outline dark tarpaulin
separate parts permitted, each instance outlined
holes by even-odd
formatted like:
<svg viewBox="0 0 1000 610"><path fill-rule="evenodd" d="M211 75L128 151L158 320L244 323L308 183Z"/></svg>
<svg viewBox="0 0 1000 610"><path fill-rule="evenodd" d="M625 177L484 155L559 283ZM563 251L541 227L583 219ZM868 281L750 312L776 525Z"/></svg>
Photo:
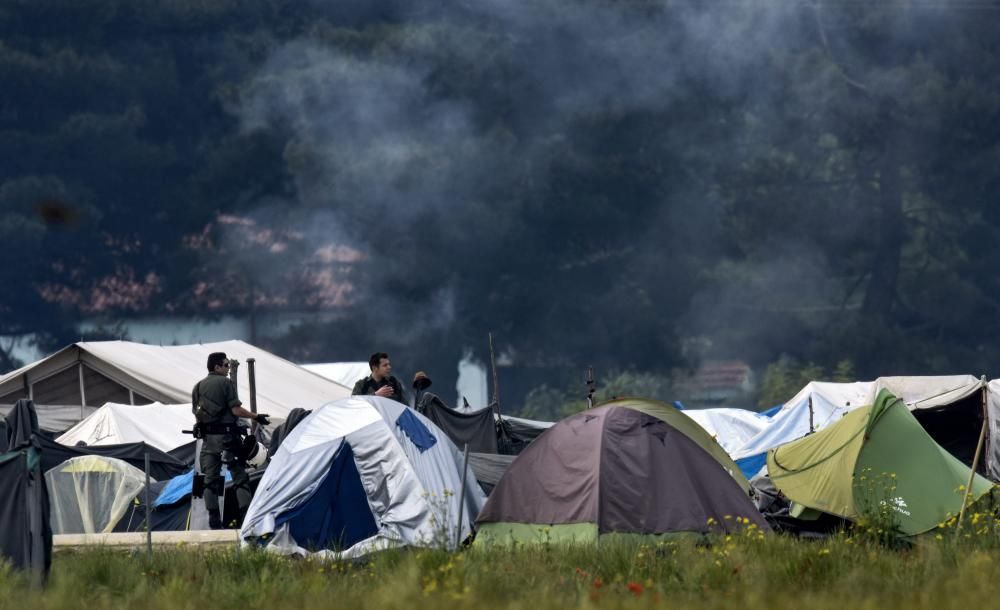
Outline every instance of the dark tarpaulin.
<svg viewBox="0 0 1000 610"><path fill-rule="evenodd" d="M469 452L498 454L497 432L492 408L486 408L470 413L459 412L445 406L440 400L436 401L428 401L424 415L436 425L461 449L468 443Z"/></svg>
<svg viewBox="0 0 1000 610"><path fill-rule="evenodd" d="M30 400L19 400L12 411L5 417L6 445L5 450L0 458L0 552L14 567L31 571L35 583L40 584L46 580L51 565L52 543L48 494L40 464L38 423L33 404Z"/></svg>
<svg viewBox="0 0 1000 610"><path fill-rule="evenodd" d="M163 505L153 508L150 514L150 531L183 531L187 529L192 500L189 494L179 501L169 505ZM124 515L114 527L113 532L138 532L145 531L146 511L146 491L145 486L130 504ZM149 499L154 502L169 481L159 481L150 483L149 490Z"/></svg>
<svg viewBox="0 0 1000 610"><path fill-rule="evenodd" d="M512 455L477 453L469 453L469 466L485 494L490 494L516 456Z"/></svg>
<svg viewBox="0 0 1000 610"><path fill-rule="evenodd" d="M266 461L269 463L277 451L284 440L292 430L313 411L300 408L294 408L289 413L284 422L272 430Z"/></svg>
<svg viewBox="0 0 1000 610"><path fill-rule="evenodd" d="M19 399L5 418L7 443L3 450L8 451L13 451L31 444L32 435L37 435L39 428L37 414L32 401L27 399Z"/></svg>
<svg viewBox="0 0 1000 610"><path fill-rule="evenodd" d="M197 440L192 440L191 442L171 450L166 453L181 462L192 467L195 461L197 446Z"/></svg>
<svg viewBox="0 0 1000 610"><path fill-rule="evenodd" d="M87 455L94 455L121 459L143 472L145 467L145 453L149 451L150 461L150 476L158 481L166 480L190 470L189 465L170 455L156 448L143 443L135 443L112 445L75 446L70 447L42 437L35 437L42 452L41 466L44 473L71 458Z"/></svg>

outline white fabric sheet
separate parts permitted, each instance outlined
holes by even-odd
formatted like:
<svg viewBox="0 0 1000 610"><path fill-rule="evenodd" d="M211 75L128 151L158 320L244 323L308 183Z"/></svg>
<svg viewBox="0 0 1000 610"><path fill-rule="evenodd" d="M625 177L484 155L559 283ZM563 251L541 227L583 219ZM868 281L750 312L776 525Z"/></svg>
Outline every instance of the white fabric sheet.
<svg viewBox="0 0 1000 610"><path fill-rule="evenodd" d="M108 403L56 439L61 444L73 446L82 441L89 446L144 442L163 451L169 451L194 441L193 436L180 432L191 429L195 421L190 404L168 405L157 403L139 406Z"/></svg>
<svg viewBox="0 0 1000 610"><path fill-rule="evenodd" d="M686 415L693 419L713 437L728 453L732 453L766 428L770 423L770 418L755 412L743 409L731 408L711 408L707 409L691 409L681 411Z"/></svg>
<svg viewBox="0 0 1000 610"><path fill-rule="evenodd" d="M371 370L367 362L340 362L336 363L326 363L304 364L300 366L348 388L353 388L356 382L371 374Z"/></svg>

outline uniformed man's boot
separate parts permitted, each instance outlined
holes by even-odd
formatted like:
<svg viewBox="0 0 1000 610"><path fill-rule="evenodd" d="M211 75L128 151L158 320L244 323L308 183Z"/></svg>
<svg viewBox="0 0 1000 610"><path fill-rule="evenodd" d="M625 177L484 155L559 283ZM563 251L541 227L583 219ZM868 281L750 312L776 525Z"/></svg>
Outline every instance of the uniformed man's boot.
<svg viewBox="0 0 1000 610"><path fill-rule="evenodd" d="M222 519L218 510L208 509L209 521L209 527L214 530L223 529Z"/></svg>

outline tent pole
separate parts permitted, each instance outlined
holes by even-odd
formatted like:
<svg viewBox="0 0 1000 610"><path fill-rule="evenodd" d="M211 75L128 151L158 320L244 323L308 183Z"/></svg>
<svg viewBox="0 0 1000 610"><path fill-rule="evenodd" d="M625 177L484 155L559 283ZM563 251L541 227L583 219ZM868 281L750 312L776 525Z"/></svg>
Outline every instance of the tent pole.
<svg viewBox="0 0 1000 610"><path fill-rule="evenodd" d="M491 403L497 415L500 415L500 403L497 371L494 347L493 333L491 331L488 335L489 340L490 360L492 374L493 390L493 397Z"/></svg>
<svg viewBox="0 0 1000 610"><path fill-rule="evenodd" d="M593 402L593 398L595 391L595 383L593 373L593 367L589 366L587 370L586 379L586 384L588 388L587 399L587 408L590 409L594 406Z"/></svg>
<svg viewBox="0 0 1000 610"><path fill-rule="evenodd" d="M145 524L146 536L147 558L150 562L152 558L151 526L150 519L151 508L150 501L150 458L148 448L146 445L144 460L145 486Z"/></svg>
<svg viewBox="0 0 1000 610"><path fill-rule="evenodd" d="M461 487L459 498L459 510L455 546L456 550L460 547L461 541L461 535L463 527L464 511L464 506L467 476L469 451L469 446L467 442L464 446L463 469Z"/></svg>
<svg viewBox="0 0 1000 610"><path fill-rule="evenodd" d="M43 520L49 517L42 514L42 486L46 484L41 470L40 461L36 454L36 462L32 470L33 479L30 483L31 487L29 495L29 523L30 555L29 561L31 576L30 581L33 588L40 589L45 583L46 578L45 567L44 524ZM22 452L25 462L26 471L29 462L28 455L31 450L30 448Z"/></svg>
<svg viewBox="0 0 1000 610"><path fill-rule="evenodd" d="M809 434L812 434L814 431L814 412L812 396L811 393L808 398L809 420Z"/></svg>
<svg viewBox="0 0 1000 610"><path fill-rule="evenodd" d="M84 378L83 366L82 362L79 362L78 367L78 379L81 398L80 416L81 422L85 417L85 410L86 400Z"/></svg>
<svg viewBox="0 0 1000 610"><path fill-rule="evenodd" d="M971 492L976 473L976 470L985 440L988 425L987 402L987 396L985 376L981 376L981 382L982 386L981 393L982 400L983 422L977 444L970 470L970 475L963 495L963 499L960 511L956 525L956 538L960 535L963 519Z"/></svg>

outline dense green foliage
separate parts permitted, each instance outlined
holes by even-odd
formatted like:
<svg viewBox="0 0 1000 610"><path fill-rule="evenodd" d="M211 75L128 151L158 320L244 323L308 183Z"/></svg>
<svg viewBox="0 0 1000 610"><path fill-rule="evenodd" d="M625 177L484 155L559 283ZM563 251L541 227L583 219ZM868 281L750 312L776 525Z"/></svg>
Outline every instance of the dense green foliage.
<svg viewBox="0 0 1000 610"><path fill-rule="evenodd" d="M995 599L995 582L1000 575L995 534L978 535L970 529L970 537L959 543L947 536L902 550L890 550L858 535L842 535L823 541L806 541L754 532L696 542L667 542L649 545L605 544L600 547L545 547L487 551L473 550L454 554L431 550L389 552L355 564L286 559L263 553L188 550L156 551L150 562L143 554L96 550L57 553L47 589L32 592L23 580L8 572L0 578L0 608L92 608L96 610L141 607L155 610L211 606L219 610L269 608L458 608L664 607L677 608L842 608L846 607L923 609L990 607Z"/></svg>
<svg viewBox="0 0 1000 610"><path fill-rule="evenodd" d="M96 315L111 323L130 316L243 314L256 308L315 309L317 300L291 283L324 245L349 245L364 256L349 270L350 298L333 319L302 324L268 346L294 358L355 361L378 346L447 382L457 357L470 346L482 357L486 331L497 331L501 350L518 367L663 371L705 358L742 358L761 368L784 355L830 372L847 359L858 376L996 371L998 223L996 160L1000 160L1000 55L993 13L976 3L897 3L646 0L524 0L493 2L226 0L6 0L0 9L0 234L7 258L1 268L0 337L35 332L48 348L74 338L79 319ZM249 237L218 221L221 216L248 218L263 232ZM282 299L256 298L262 285Z"/></svg>

